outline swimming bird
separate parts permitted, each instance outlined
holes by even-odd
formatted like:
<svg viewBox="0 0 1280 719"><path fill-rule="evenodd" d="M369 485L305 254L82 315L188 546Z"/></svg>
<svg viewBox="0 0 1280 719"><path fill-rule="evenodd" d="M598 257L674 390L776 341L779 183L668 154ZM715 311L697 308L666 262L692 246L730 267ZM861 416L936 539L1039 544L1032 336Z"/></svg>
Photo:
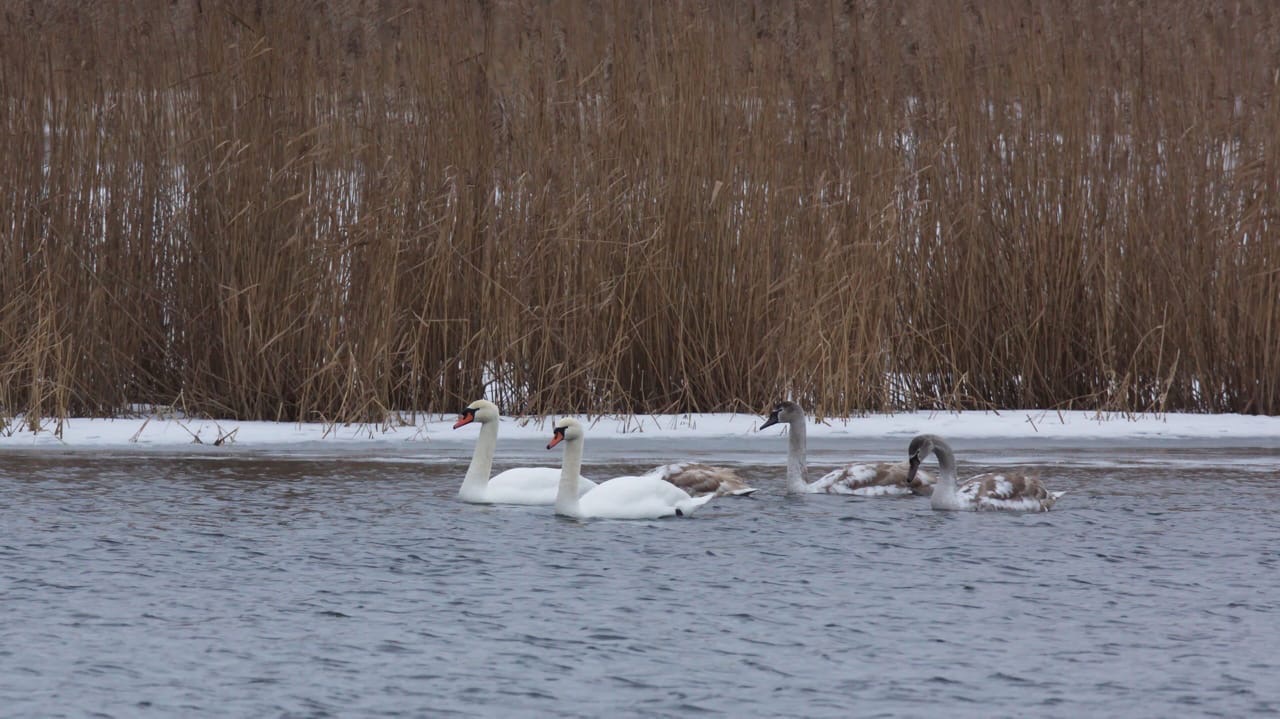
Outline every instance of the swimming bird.
<svg viewBox="0 0 1280 719"><path fill-rule="evenodd" d="M560 469L553 467L522 467L510 469L490 477L496 447L500 415L498 407L492 402L482 399L473 402L464 409L453 426L455 430L474 422L480 424L481 428L474 452L463 483L458 492L458 498L465 502L529 505L550 505L555 503L561 475ZM585 478L579 478L580 491L586 492L596 484Z"/></svg>
<svg viewBox="0 0 1280 719"><path fill-rule="evenodd" d="M761 430L780 423L789 423L789 445L787 467L787 494L820 493L844 494L875 497L920 495L927 496L932 492L933 477L926 472L909 472L908 463L853 463L832 471L811 483L807 482L806 446L807 438L805 413L796 402L785 400L776 404Z"/></svg>
<svg viewBox="0 0 1280 719"><path fill-rule="evenodd" d="M552 449L561 443L565 444L560 480L555 502L556 514L579 518L650 519L672 516L687 516L714 497L710 494L695 498L669 482L652 475L619 477L602 482L583 493L580 489L580 470L583 453L584 433L582 425L574 418L563 418L556 423L551 441L547 445L547 449Z"/></svg>
<svg viewBox="0 0 1280 719"><path fill-rule="evenodd" d="M922 434L912 439L908 451L911 476L915 476L922 461L932 452L937 458L939 465L939 477L931 497L931 504L934 510L994 510L1017 511L1048 511L1065 492L1051 492L1037 479L1022 474L1004 473L987 473L978 475L957 486L956 461L952 448L940 437L930 434Z"/></svg>
<svg viewBox="0 0 1280 719"><path fill-rule="evenodd" d="M645 476L655 476L676 486L695 497L704 495L723 496L749 496L758 489L749 486L733 469L694 462L685 462L659 466L647 472Z"/></svg>

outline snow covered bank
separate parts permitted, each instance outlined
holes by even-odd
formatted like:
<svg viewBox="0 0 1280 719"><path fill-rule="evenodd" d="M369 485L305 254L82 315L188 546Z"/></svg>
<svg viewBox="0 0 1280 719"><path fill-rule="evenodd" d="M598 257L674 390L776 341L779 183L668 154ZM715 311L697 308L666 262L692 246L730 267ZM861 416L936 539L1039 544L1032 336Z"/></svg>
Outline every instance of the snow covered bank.
<svg viewBox="0 0 1280 719"><path fill-rule="evenodd" d="M1280 417L1194 414L1175 414L1134 416L1076 411L1011 410L998 412L919 412L837 419L810 423L810 441L823 439L868 440L905 439L925 431L956 439L988 440L992 439L1132 442L1158 440L1175 443L1179 440L1246 442L1252 446L1280 448ZM472 444L477 436L473 428L451 429L455 416L419 415L414 425L348 425L160 419L71 419L61 424L61 437L52 421L40 432L32 433L19 421L12 421L0 434L0 449L182 448L193 445L214 445L221 437L222 445L243 448L302 448L319 444L333 450L349 445L404 445L411 442L454 446ZM592 438L675 439L701 441L772 439L783 433L779 428L757 431L764 418L746 413L586 418ZM504 418L500 436L505 440L548 440L553 419Z"/></svg>

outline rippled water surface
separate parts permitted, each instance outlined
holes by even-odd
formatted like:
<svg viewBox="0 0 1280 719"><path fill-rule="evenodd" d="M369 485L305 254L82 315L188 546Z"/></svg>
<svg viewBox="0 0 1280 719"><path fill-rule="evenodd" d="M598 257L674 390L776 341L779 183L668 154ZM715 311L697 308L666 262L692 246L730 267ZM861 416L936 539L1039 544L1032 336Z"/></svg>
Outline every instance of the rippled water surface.
<svg viewBox="0 0 1280 719"><path fill-rule="evenodd" d="M476 507L453 501L470 447L406 449L396 455L264 455L226 450L187 455L0 453L0 714L7 716L586 716L1133 716L1240 715L1280 711L1280 481L1275 450L1155 450L987 445L961 456L963 469L1036 465L1053 488L1070 492L1051 514L935 514L924 500L782 496L780 440L753 440L750 453L701 453L737 466L765 490L752 499L717 499L689 520L579 522L554 518L549 508ZM632 472L668 459L657 445L605 447L594 464L587 444L590 477ZM831 447L810 453L815 470L847 460L895 457L902 447Z"/></svg>

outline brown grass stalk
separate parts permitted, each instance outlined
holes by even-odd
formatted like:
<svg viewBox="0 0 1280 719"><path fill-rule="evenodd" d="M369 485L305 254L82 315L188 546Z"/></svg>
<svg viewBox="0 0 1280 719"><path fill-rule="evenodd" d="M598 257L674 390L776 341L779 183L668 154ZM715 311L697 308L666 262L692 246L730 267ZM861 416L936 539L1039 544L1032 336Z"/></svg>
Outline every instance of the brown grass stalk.
<svg viewBox="0 0 1280 719"><path fill-rule="evenodd" d="M1280 9L1272 2L1065 3L1061 2L659 2L126 0L99 4L31 0L0 11L0 415L40 420L176 402L201 415L284 420L382 421L404 410L448 411L485 393L512 412L642 413L757 409L787 394L827 415L912 408L1083 408L1113 411L1280 412Z"/></svg>

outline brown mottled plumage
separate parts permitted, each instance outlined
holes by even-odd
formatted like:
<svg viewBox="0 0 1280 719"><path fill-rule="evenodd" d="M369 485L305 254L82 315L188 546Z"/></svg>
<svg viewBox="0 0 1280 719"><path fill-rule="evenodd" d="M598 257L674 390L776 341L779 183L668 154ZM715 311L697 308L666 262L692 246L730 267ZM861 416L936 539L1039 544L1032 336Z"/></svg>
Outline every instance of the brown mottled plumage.
<svg viewBox="0 0 1280 719"><path fill-rule="evenodd" d="M776 404L765 423L761 426L762 430L780 423L789 424L789 442L787 466L787 492L791 494L822 493L881 497L917 495L932 496L934 478L926 473L912 471L908 463L857 463L846 465L830 472L812 483L807 482L806 442L807 431L804 411L796 402L785 400Z"/></svg>
<svg viewBox="0 0 1280 719"><path fill-rule="evenodd" d="M702 496L710 494L717 496L745 496L755 492L733 469L692 462L671 464L658 467L646 473L660 478L684 490L692 496Z"/></svg>
<svg viewBox="0 0 1280 719"><path fill-rule="evenodd" d="M882 463L879 467L886 467L885 483L907 487L915 496L931 496L933 489L934 479L931 474L918 471L914 477L910 475L908 462L901 462L897 463Z"/></svg>
<svg viewBox="0 0 1280 719"><path fill-rule="evenodd" d="M1041 502L1047 510L1057 498L1036 478L1020 474L986 473L970 478L960 488L959 492L965 492L967 487L975 485L975 489L970 491L978 498L984 500L1031 500Z"/></svg>
<svg viewBox="0 0 1280 719"><path fill-rule="evenodd" d="M808 491L817 493L856 494L867 496L904 496L908 495L931 496L933 479L928 473L918 471L914 477L910 476L908 462L893 463L881 462L880 463L850 464L828 473L810 485Z"/></svg>
<svg viewBox="0 0 1280 719"><path fill-rule="evenodd" d="M931 497L931 507L941 510L1049 511L1064 493L1049 491L1040 480L1023 474L999 473L986 473L978 475L960 484L956 477L956 462L954 452L946 442L936 435L926 434L914 437L908 449L910 469L913 474L918 471L921 462L930 454L934 454L939 462L940 475Z"/></svg>

